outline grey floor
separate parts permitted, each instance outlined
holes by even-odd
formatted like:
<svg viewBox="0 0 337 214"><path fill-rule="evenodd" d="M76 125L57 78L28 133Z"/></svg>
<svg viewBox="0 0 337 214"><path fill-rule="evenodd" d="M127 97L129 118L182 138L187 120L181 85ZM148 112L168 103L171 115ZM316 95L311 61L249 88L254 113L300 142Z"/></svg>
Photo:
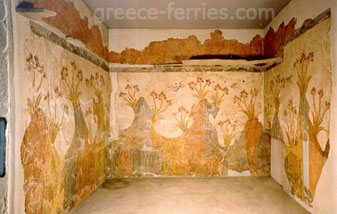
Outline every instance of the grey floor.
<svg viewBox="0 0 337 214"><path fill-rule="evenodd" d="M271 177L230 177L226 178L144 178L114 179L107 182L80 205L72 214L221 214L300 214L309 213L287 195L277 183Z"/></svg>

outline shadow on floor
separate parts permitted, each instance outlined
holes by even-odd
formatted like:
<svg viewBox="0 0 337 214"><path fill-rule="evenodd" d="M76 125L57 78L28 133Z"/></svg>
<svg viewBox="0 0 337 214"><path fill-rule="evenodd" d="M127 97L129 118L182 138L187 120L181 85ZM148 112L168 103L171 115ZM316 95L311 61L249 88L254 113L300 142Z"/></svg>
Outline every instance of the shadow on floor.
<svg viewBox="0 0 337 214"><path fill-rule="evenodd" d="M124 179L120 178L114 178L106 180L104 184L103 183L102 188L112 190L120 189L128 187L130 184L130 182Z"/></svg>

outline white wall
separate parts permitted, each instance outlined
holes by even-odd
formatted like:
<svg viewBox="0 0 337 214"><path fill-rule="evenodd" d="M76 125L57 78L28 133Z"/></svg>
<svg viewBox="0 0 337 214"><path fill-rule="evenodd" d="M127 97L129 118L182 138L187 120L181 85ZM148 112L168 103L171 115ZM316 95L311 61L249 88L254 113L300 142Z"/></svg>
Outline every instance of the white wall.
<svg viewBox="0 0 337 214"><path fill-rule="evenodd" d="M168 38L172 38L185 39L192 35L194 35L203 43L206 39L210 39L210 34L216 29L109 29L109 51L121 52L127 48L133 48L137 50L142 50L152 42L157 41L167 40ZM264 29L222 29L223 35L225 39L235 39L244 44L248 43L258 34L262 37L264 37Z"/></svg>
<svg viewBox="0 0 337 214"><path fill-rule="evenodd" d="M310 18L313 19L330 7L332 9L331 28L330 35L332 47L331 48L331 54L333 90L332 95L330 127L330 143L331 147L329 157L327 162L323 169L316 191L313 206L313 213L322 214L326 214L337 213L337 131L337 74L337 0L292 0L274 19L265 29L266 33L271 26L276 30L283 21L286 25L294 16L297 20L296 28L300 27L306 19ZM274 174L273 176L278 176Z"/></svg>

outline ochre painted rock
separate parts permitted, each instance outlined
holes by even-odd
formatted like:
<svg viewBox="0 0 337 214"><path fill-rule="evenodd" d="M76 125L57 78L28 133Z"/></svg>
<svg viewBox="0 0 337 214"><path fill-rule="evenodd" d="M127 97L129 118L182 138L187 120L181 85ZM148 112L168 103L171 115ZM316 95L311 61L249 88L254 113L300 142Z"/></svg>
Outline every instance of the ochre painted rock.
<svg viewBox="0 0 337 214"><path fill-rule="evenodd" d="M24 180L25 202L25 210L26 214L43 214L43 206L45 187L45 157L47 142L47 126L44 114L39 108L34 114L30 123L25 133L21 147L21 159L24 171Z"/></svg>
<svg viewBox="0 0 337 214"><path fill-rule="evenodd" d="M252 176L257 176L256 166L255 165L257 148L263 133L263 128L261 122L260 124L257 118L253 118L253 119L247 121L246 125L245 126L244 133L246 138L247 146L247 153L250 170Z"/></svg>

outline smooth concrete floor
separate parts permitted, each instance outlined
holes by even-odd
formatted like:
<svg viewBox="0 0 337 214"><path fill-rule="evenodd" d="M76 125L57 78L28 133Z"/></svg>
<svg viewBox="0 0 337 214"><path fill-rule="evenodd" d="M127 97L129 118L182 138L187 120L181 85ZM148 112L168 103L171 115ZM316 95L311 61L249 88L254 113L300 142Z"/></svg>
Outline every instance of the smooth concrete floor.
<svg viewBox="0 0 337 214"><path fill-rule="evenodd" d="M117 179L109 180L105 184L82 203L72 214L225 214L300 214L309 213L284 192L281 187L271 177L239 177L217 178L152 178L139 178Z"/></svg>

